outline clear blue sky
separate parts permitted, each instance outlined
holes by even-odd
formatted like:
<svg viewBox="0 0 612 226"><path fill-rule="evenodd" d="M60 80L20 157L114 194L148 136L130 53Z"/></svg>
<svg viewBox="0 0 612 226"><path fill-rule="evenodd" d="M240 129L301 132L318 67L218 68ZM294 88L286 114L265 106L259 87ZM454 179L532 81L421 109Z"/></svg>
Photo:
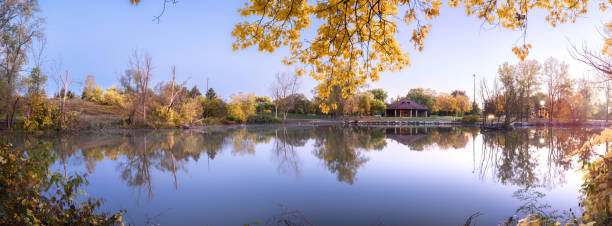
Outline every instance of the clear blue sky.
<svg viewBox="0 0 612 226"><path fill-rule="evenodd" d="M163 0L145 0L136 7L130 5L128 0L111 0L107 1L40 1L41 14L46 19L45 30L47 41L46 62L61 59L64 68L69 69L78 84L73 85L71 89L79 92L88 73L95 76L97 84L105 88L118 84L118 77L127 67L128 55L136 48L146 50L153 56L154 69L153 82L170 80L170 65L176 65L179 80L189 79L189 87L196 85L204 90L206 78L210 79L209 85L225 98L239 91L267 96L275 73L293 70L281 63L282 57L287 53L286 49L280 49L273 54L260 52L254 48L232 52L231 44L234 40L230 33L236 23L242 21L236 10L244 5L243 0L217 1L180 1L177 5L169 7L159 24L151 21L161 11ZM506 60L515 64L518 60L511 51L512 46L520 43L520 32L499 29L481 30L481 21L473 17L466 17L463 9L443 7L439 17L433 21L433 27L425 42L425 49L421 52L414 50L409 42L412 30L403 25L397 37L404 50L410 52L411 66L400 72L384 73L379 81L371 84L370 88L383 88L393 97L406 94L410 88L431 88L439 92L449 92L455 89L465 90L472 96L472 74L490 79L496 76L498 66ZM572 76L577 78L589 73L587 68L572 59L567 50L570 42L581 44L585 42L593 46L601 46L602 40L597 30L604 23L612 20L612 14L599 12L592 3L591 12L588 17L579 18L575 24L564 24L554 28L545 22L542 12L532 13L528 27L528 42L534 46L528 58L542 61L551 56L569 63ZM306 75L302 80L302 92L309 97L316 82ZM55 93L56 87L51 77L48 82L48 93ZM51 72L49 65L44 70Z"/></svg>

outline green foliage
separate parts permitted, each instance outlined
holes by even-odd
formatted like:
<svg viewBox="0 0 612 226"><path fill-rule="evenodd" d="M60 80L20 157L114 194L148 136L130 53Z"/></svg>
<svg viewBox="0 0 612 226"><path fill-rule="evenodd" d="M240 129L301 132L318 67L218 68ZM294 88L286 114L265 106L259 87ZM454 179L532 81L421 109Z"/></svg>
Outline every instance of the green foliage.
<svg viewBox="0 0 612 226"><path fill-rule="evenodd" d="M386 105L383 101L376 99L375 99L370 102L370 110L372 114L380 115L384 115L386 110Z"/></svg>
<svg viewBox="0 0 612 226"><path fill-rule="evenodd" d="M202 117L206 118L213 117L222 117L226 115L227 113L227 104L221 99L215 97L210 99L199 96L196 100L200 103L202 110Z"/></svg>
<svg viewBox="0 0 612 226"><path fill-rule="evenodd" d="M75 97L75 93L69 90L66 93L66 98L69 99L73 99ZM57 98L63 98L64 96L64 90L66 89L62 88L61 88L60 92L55 94L54 96Z"/></svg>
<svg viewBox="0 0 612 226"><path fill-rule="evenodd" d="M59 172L51 173L49 166L54 162L55 158L50 149L43 146L40 150L18 150L3 141L0 145L0 189L0 224L5 225L122 225L121 219L123 211L111 215L97 212L102 203L100 199L89 198L84 202L75 201L78 197L80 187L88 184L85 176L76 174L72 176L64 177Z"/></svg>
<svg viewBox="0 0 612 226"><path fill-rule="evenodd" d="M256 112L259 113L270 113L274 111L274 104L270 98L271 97L265 96L257 96L259 97L255 97L256 108Z"/></svg>
<svg viewBox="0 0 612 226"><path fill-rule="evenodd" d="M473 101L470 113L473 114L479 114L480 112L480 110L479 105L474 102Z"/></svg>
<svg viewBox="0 0 612 226"><path fill-rule="evenodd" d="M47 79L47 75L42 74L40 68L36 67L31 70L29 77L24 78L24 83L28 84L27 85L27 91L29 95L31 95L43 93L43 88L46 83Z"/></svg>
<svg viewBox="0 0 612 226"><path fill-rule="evenodd" d="M474 123L479 122L481 121L480 116L476 115L467 115L463 116L460 120L461 122L466 123Z"/></svg>
<svg viewBox="0 0 612 226"><path fill-rule="evenodd" d="M209 99L215 99L217 97L216 93L213 88L209 88L206 93L206 98Z"/></svg>
<svg viewBox="0 0 612 226"><path fill-rule="evenodd" d="M384 103L388 97L387 92L382 89L378 88L380 89L373 89L369 91L372 95L373 95L374 99L378 100Z"/></svg>
<svg viewBox="0 0 612 226"><path fill-rule="evenodd" d="M368 115L370 112L370 101L373 100L373 95L369 93L361 93L355 98L357 98L358 112L361 115Z"/></svg>
<svg viewBox="0 0 612 226"><path fill-rule="evenodd" d="M191 90L189 90L188 94L191 98L195 98L202 95L198 88L194 85Z"/></svg>
<svg viewBox="0 0 612 226"><path fill-rule="evenodd" d="M290 111L291 113L302 114L306 114L311 112L311 108L312 103L302 94L295 94L294 96L293 107Z"/></svg>
<svg viewBox="0 0 612 226"><path fill-rule="evenodd" d="M410 99L414 101L419 104L424 105L428 107L428 109L432 109L435 103L435 97L433 91L422 89L424 88L415 88L410 90L406 96L406 98Z"/></svg>
<svg viewBox="0 0 612 226"><path fill-rule="evenodd" d="M265 124L280 123L283 121L279 119L271 116L269 115L250 115L252 116L248 116L246 123L249 124Z"/></svg>

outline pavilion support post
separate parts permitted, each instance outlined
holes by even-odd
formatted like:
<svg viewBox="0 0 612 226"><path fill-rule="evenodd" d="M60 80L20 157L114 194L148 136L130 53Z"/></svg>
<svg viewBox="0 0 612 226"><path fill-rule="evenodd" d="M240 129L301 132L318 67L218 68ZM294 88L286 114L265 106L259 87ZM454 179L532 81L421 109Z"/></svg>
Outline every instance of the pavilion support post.
<svg viewBox="0 0 612 226"><path fill-rule="evenodd" d="M394 112L394 117L397 117L397 109L395 109Z"/></svg>

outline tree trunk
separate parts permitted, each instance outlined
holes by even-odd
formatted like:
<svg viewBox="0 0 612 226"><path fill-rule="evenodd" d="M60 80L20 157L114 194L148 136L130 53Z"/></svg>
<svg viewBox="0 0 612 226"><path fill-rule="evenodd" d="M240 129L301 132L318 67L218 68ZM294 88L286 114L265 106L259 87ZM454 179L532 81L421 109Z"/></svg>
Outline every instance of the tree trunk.
<svg viewBox="0 0 612 226"><path fill-rule="evenodd" d="M143 92L142 104L143 112L143 121L146 121L146 90L144 94Z"/></svg>
<svg viewBox="0 0 612 226"><path fill-rule="evenodd" d="M607 125L609 117L609 96L607 92L606 94L606 112L605 121L606 125Z"/></svg>

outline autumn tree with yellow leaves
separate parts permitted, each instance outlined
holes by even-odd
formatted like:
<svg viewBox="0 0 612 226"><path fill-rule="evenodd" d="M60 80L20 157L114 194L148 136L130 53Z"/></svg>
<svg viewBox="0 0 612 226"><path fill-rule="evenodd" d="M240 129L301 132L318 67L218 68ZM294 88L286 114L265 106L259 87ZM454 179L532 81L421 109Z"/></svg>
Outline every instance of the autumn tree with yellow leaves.
<svg viewBox="0 0 612 226"><path fill-rule="evenodd" d="M233 44L234 50L257 46L259 51L272 52L281 47L288 47L291 53L283 59L283 64L296 66L296 72L300 75L307 73L323 85L317 87L317 93L322 100L320 107L324 113L338 106L328 104L327 100L337 86L341 86L343 97L356 92L356 87L361 87L369 80L378 81L380 72L389 71L398 71L410 65L409 54L395 41L399 23L405 23L412 28L410 41L415 49L423 51L424 41L431 28L431 20L439 16L443 2L439 0L327 0L316 1L298 0L248 0L238 12L246 20L235 25L232 34L236 39ZM574 22L579 16L587 14L589 0L552 0L548 1L532 0L483 1L463 0L449 0L445 3L452 8L464 8L467 16L475 16L487 24L503 28L522 32L523 42L511 49L522 61L526 58L532 45L526 42L526 36L528 19L532 11L543 10L547 13L544 19L553 26L563 23ZM317 20L316 35L311 38L301 37L310 27L313 20ZM612 5L612 0L595 1L601 11L607 11ZM607 46L612 46L612 38L606 38ZM137 5L141 0L130 0L131 4ZM610 53L612 48L606 47L603 51ZM164 1L164 11L168 1ZM612 27L610 22L607 27Z"/></svg>
<svg viewBox="0 0 612 226"><path fill-rule="evenodd" d="M310 74L315 80L322 81L328 85L320 86L318 92L321 98L327 99L336 85L344 86L348 82L355 84L343 87L343 93L355 93L355 87L359 87L369 80L374 81L379 80L379 72L400 70L410 65L408 53L401 48L396 39L399 23L405 23L413 27L411 41L415 49L421 51L424 47L423 42L432 27L429 21L439 16L442 0L333 0L310 2L306 0L249 0L239 12L246 21L236 24L232 34L236 39L233 45L234 50L257 46L259 51L272 52L280 47L288 47L291 53L282 61L287 65L295 65L298 74ZM519 0L497 1L448 0L447 4L452 7L463 7L469 17L474 15L488 24L512 30L519 30L525 32L529 14L532 10L543 9L548 12L545 18L551 25L575 21L579 16L587 13L588 0L517 1ZM531 44L524 42L520 45L513 47L512 51L522 60L528 55ZM315 37L305 40L302 36L314 20L320 21ZM601 10L607 10L612 1L598 1ZM330 106L322 106L326 113Z"/></svg>

